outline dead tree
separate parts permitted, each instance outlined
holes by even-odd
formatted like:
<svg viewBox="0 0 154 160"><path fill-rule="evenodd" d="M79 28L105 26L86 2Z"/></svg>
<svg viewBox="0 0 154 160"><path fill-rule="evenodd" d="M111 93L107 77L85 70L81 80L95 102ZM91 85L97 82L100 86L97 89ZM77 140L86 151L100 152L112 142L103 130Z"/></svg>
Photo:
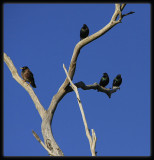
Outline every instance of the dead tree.
<svg viewBox="0 0 154 160"><path fill-rule="evenodd" d="M44 142L42 142L38 135L33 131L32 132L34 136L47 151L49 155L54 156L64 156L63 152L57 144L53 136L53 133L51 129L52 121L54 114L59 102L63 99L66 94L70 92L75 91L82 116L85 128L87 138L88 138L92 155L92 156L96 156L95 148L97 139L96 136L94 129L92 129L92 135L90 135L90 131L89 131L84 112L80 98L79 93L77 88L81 88L84 90L88 90L93 89L98 91L103 92L108 95L109 98L111 98L111 94L115 92L120 88L118 87L111 89L102 87L98 84L96 83L88 85L87 85L83 82L82 81L74 84L73 83L72 81L75 73L77 61L81 48L103 35L111 29L111 28L120 23L124 16L134 13L135 12L130 12L125 14L121 14L126 4L115 4L115 10L111 19L109 23L104 27L97 32L78 42L75 47L73 53L72 57L68 71L66 69L64 63L63 66L64 70L66 74L66 78L57 92L52 98L51 102L48 109L46 110L44 109L35 93L31 87L25 83L19 75L11 59L6 55L8 54L4 53L4 61L8 67L11 72L13 77L29 94L34 103L37 110L42 120L41 129L44 140Z"/></svg>

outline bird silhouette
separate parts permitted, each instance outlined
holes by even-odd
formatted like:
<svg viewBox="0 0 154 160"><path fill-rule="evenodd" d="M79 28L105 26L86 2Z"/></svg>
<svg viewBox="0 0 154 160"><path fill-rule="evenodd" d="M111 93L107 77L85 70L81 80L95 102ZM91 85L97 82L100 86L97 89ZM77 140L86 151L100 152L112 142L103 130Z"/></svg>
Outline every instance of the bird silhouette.
<svg viewBox="0 0 154 160"><path fill-rule="evenodd" d="M80 31L80 40L84 39L85 38L89 35L89 29L87 25L85 24L83 24L83 26Z"/></svg>
<svg viewBox="0 0 154 160"><path fill-rule="evenodd" d="M99 84L101 85L99 86L106 87L104 86L108 85L109 81L109 77L107 73L103 73L103 75L101 79Z"/></svg>
<svg viewBox="0 0 154 160"><path fill-rule="evenodd" d="M119 87L121 85L122 81L121 73L120 75L119 73L113 81L112 89L114 87Z"/></svg>

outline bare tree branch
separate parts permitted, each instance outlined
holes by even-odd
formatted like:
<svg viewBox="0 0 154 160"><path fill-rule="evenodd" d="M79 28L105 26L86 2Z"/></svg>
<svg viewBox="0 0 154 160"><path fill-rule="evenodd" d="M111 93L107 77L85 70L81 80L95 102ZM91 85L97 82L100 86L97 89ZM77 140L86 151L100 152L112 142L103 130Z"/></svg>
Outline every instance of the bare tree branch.
<svg viewBox="0 0 154 160"><path fill-rule="evenodd" d="M103 92L107 94L109 98L111 98L111 94L115 92L119 89L121 88L119 87L115 87L111 89L110 88L106 88L101 86L97 83L96 83L89 85L85 85L85 83L81 81L80 82L73 84L78 88L82 88L84 90L88 90L92 89L97 90L100 92ZM68 93L73 91L73 90L69 85L66 90Z"/></svg>
<svg viewBox="0 0 154 160"><path fill-rule="evenodd" d="M107 32L113 27L119 23L120 23L122 18L120 20L116 21L116 19L121 12L124 8L126 4L122 4L120 7L120 12L115 6L115 11L112 17L112 18L108 24L97 32L77 43L74 49L70 64L68 72L68 74L71 80L73 80L74 74L75 74L77 59L79 55L81 48L98 38L103 35ZM67 77L63 83L56 94L54 95L52 99L49 107L47 111L47 117L46 122L50 122L51 125L54 113L58 104L61 100L67 93L66 89L70 83ZM46 130L46 123L42 123L42 133L46 133L50 130ZM47 138L45 134L43 134L44 140L48 139ZM110 97L111 95L108 91L107 95ZM112 90L109 92L114 92L117 90L115 89L116 90ZM51 132L52 134L52 131Z"/></svg>
<svg viewBox="0 0 154 160"><path fill-rule="evenodd" d="M63 67L67 77L70 83L72 88L76 94L77 99L81 113L85 128L87 139L88 137L89 142L92 155L92 156L96 156L95 152L96 140L97 140L96 135L93 129L92 130L92 137L91 137L88 126L84 112L80 98L79 93L77 88L73 83L70 78L67 72L65 65L63 63Z"/></svg>
<svg viewBox="0 0 154 160"><path fill-rule="evenodd" d="M8 67L11 72L14 79L28 92L34 103L37 110L38 110L40 117L41 115L42 120L42 124L46 124L42 126L42 133L46 138L44 139L47 147L50 151L50 155L63 156L63 153L59 147L56 143L53 137L53 135L51 129L51 121L49 120L48 119L49 114L44 108L41 104L39 100L33 90L30 86L31 85L27 85L27 83L22 80L17 71L17 70L14 65L11 59L7 55L6 53L3 53L4 59L4 61Z"/></svg>
<svg viewBox="0 0 154 160"><path fill-rule="evenodd" d="M129 12L125 14L122 15L122 18L125 16L135 13L136 12L130 11L132 12Z"/></svg>
<svg viewBox="0 0 154 160"><path fill-rule="evenodd" d="M81 41L78 42L74 49L74 51L71 60L68 72L70 78L71 78L72 81L75 71L76 67L77 59L79 55L81 48L98 38L103 35L113 27L117 24L121 22L121 20L116 21L116 19L120 13L124 8L126 4L122 4L120 7L120 11L115 6L115 11L112 17L110 22L104 27L102 29L95 33L90 36L89 36ZM57 93L56 93L51 101L50 105L48 109L48 111L50 114L50 116L53 117L54 112L56 109L57 105L62 98L66 95L66 88L69 84L69 83L67 76L64 82L59 89ZM52 118L51 119L52 122Z"/></svg>
<svg viewBox="0 0 154 160"><path fill-rule="evenodd" d="M122 3L124 4L121 4L120 9L122 11L126 5L126 3Z"/></svg>
<svg viewBox="0 0 154 160"><path fill-rule="evenodd" d="M9 58L6 53L2 54L4 55L4 60L6 64L10 70L14 79L28 92L34 103L37 110L38 110L39 114L41 117L42 119L46 111L42 105L41 104L38 98L30 85L26 85L28 84L22 80L17 71L17 70L14 65L11 59L10 60L10 56Z"/></svg>

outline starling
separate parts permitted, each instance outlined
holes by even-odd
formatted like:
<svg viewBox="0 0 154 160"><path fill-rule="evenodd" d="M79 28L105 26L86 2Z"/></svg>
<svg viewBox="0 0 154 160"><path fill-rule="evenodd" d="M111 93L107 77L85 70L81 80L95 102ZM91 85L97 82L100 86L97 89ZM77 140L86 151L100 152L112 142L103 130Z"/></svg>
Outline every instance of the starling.
<svg viewBox="0 0 154 160"><path fill-rule="evenodd" d="M109 77L107 73L103 73L103 75L100 81L99 85L103 87L105 87L109 82Z"/></svg>
<svg viewBox="0 0 154 160"><path fill-rule="evenodd" d="M114 87L119 87L121 85L122 81L121 73L120 75L119 73L113 81L112 89Z"/></svg>
<svg viewBox="0 0 154 160"><path fill-rule="evenodd" d="M30 83L28 84L32 84L30 85L34 88L36 88L36 86L34 80L33 74L29 69L27 66L25 66L21 68L22 70L21 75L25 82L26 81Z"/></svg>
<svg viewBox="0 0 154 160"><path fill-rule="evenodd" d="M83 26L80 31L80 40L84 39L85 38L89 35L89 29L87 25L85 24L83 24Z"/></svg>

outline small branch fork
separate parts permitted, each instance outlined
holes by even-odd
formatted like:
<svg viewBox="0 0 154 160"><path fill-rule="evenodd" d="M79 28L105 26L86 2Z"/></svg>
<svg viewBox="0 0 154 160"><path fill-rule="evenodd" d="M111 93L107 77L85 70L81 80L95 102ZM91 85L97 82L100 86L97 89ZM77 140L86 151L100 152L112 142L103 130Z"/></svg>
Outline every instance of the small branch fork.
<svg viewBox="0 0 154 160"><path fill-rule="evenodd" d="M120 21L124 18L123 17L128 15L131 14L136 13L132 11L128 13L124 14L122 14L122 11L126 5L125 3L123 4L118 3L116 4L115 5L115 11L111 19L111 23L113 24L117 24L122 22ZM120 19L116 20L118 16L119 14L119 18Z"/></svg>
<svg viewBox="0 0 154 160"><path fill-rule="evenodd" d="M90 148L91 150L92 156L96 156L95 148L96 146L96 139L97 141L96 135L94 130L92 128L92 135L91 137L90 133L87 123L86 119L82 105L79 94L77 87L74 85L69 76L66 69L65 65L63 63L63 67L67 77L70 83L72 88L76 94L77 99L81 113L83 121L85 127L86 135L88 139L90 144Z"/></svg>

